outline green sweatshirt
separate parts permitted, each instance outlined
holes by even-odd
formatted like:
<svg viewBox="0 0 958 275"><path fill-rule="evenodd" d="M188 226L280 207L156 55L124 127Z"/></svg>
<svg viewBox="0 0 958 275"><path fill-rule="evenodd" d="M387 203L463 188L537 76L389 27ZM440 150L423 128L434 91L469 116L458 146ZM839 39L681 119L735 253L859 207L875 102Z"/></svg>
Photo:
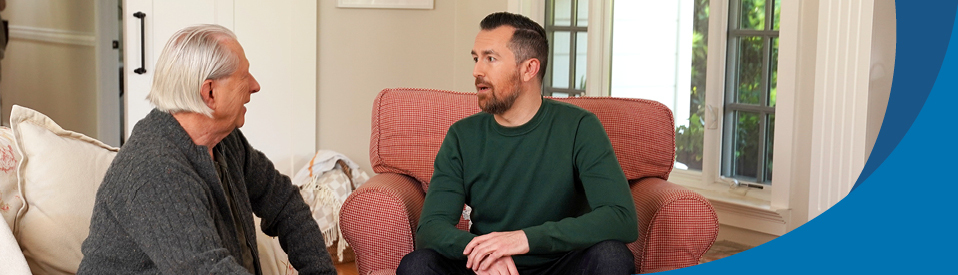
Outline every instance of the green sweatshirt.
<svg viewBox="0 0 958 275"><path fill-rule="evenodd" d="M618 163L607 135L595 115L576 106L544 98L541 107L530 121L518 127L506 127L499 125L490 113L479 113L456 122L449 129L436 158L434 171L425 200L416 237L418 248L432 249L451 259L466 259L463 250L474 237L493 232L524 230L529 243L529 254L512 256L518 267L535 267L552 262L567 252L586 248L604 240L634 241L638 235L635 209L628 183ZM455 228L462 213L463 203L472 207L470 233Z"/></svg>

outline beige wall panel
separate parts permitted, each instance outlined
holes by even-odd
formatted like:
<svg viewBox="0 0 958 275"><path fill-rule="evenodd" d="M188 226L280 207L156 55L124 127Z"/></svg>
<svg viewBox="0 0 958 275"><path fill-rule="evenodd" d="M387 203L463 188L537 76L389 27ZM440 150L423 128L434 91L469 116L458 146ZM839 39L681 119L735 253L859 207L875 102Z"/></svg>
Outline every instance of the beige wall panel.
<svg viewBox="0 0 958 275"><path fill-rule="evenodd" d="M93 47L76 46L13 40L8 46L2 66L2 80L0 86L2 92L3 118L8 121L12 104L21 105L41 112L49 116L63 128L95 137L97 133L96 123L97 119L95 55Z"/></svg>
<svg viewBox="0 0 958 275"><path fill-rule="evenodd" d="M508 6L506 0L486 1L475 0L463 1L446 1L438 0L433 10L367 9L337 8L336 1L321 1L319 8L319 79L317 148L338 151L360 164L362 169L371 173L368 151L372 102L379 91L386 88L407 87L471 91L472 60L469 54L480 20L488 11L505 10Z"/></svg>
<svg viewBox="0 0 958 275"><path fill-rule="evenodd" d="M95 27L94 0L7 0L7 8L3 13L3 18L10 21L10 25L19 25L39 28L54 29L77 32L95 32Z"/></svg>
<svg viewBox="0 0 958 275"><path fill-rule="evenodd" d="M3 124L8 124L9 114L12 105L17 104L35 109L49 116L64 128L80 132L93 137L97 135L96 53L94 46L82 45L83 41L93 41L95 33L95 8L93 0L66 1L62 0L32 0L30 1L7 1L7 6L3 13L3 18L10 21L11 35L2 65L2 80L0 80L0 95ZM43 41L22 38L23 36L42 37L60 42Z"/></svg>
<svg viewBox="0 0 958 275"><path fill-rule="evenodd" d="M457 1L457 13L455 29L455 48L453 52L453 60L455 68L454 83L453 90L464 92L475 92L474 81L472 73L475 64L470 53L473 47L476 36L480 30L479 23L487 15L492 13L506 10L506 1Z"/></svg>

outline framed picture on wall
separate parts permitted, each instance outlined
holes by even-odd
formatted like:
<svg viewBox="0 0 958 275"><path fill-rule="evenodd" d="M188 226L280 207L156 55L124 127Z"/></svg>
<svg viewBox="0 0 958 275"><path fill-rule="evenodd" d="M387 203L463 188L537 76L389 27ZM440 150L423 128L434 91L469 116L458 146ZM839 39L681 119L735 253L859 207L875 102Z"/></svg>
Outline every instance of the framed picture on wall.
<svg viewBox="0 0 958 275"><path fill-rule="evenodd" d="M392 9L434 9L434 0L338 0L337 8L369 8Z"/></svg>

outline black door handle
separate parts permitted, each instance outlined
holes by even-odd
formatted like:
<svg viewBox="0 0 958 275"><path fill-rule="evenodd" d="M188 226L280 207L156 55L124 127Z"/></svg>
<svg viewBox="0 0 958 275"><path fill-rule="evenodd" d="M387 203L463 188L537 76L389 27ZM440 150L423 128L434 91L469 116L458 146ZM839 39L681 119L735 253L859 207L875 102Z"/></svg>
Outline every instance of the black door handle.
<svg viewBox="0 0 958 275"><path fill-rule="evenodd" d="M142 12L137 12L132 15L141 20L141 30L140 34L141 42L140 47L141 45L141 66L133 71L138 74L142 74L146 73L145 64L145 37L144 30L145 20L146 14Z"/></svg>

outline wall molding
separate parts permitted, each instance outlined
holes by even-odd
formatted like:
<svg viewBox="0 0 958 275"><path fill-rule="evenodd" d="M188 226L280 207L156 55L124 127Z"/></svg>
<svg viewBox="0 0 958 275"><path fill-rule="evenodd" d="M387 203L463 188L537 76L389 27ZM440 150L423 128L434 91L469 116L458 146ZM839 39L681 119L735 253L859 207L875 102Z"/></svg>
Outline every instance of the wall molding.
<svg viewBox="0 0 958 275"><path fill-rule="evenodd" d="M787 231L787 223L790 211L786 209L775 210L752 207L732 202L709 198L720 220L724 224L777 236L784 235Z"/></svg>
<svg viewBox="0 0 958 275"><path fill-rule="evenodd" d="M818 41L816 62L814 118L812 123L811 160L809 190L809 221L838 202L848 194L863 168L867 158L866 141L868 117L868 102L874 1L851 2L837 1L822 1L818 21Z"/></svg>
<svg viewBox="0 0 958 275"><path fill-rule="evenodd" d="M724 192L713 190L703 189L691 186L684 186L700 194L710 201L717 214L720 224L727 225L762 233L778 236L784 235L788 230L787 224L790 219L791 210L772 207L767 200L732 195L728 192Z"/></svg>
<svg viewBox="0 0 958 275"><path fill-rule="evenodd" d="M17 25L9 25L9 36L10 40L22 40L44 42L67 45L92 47L96 47L96 38L95 33L82 32L45 28Z"/></svg>

